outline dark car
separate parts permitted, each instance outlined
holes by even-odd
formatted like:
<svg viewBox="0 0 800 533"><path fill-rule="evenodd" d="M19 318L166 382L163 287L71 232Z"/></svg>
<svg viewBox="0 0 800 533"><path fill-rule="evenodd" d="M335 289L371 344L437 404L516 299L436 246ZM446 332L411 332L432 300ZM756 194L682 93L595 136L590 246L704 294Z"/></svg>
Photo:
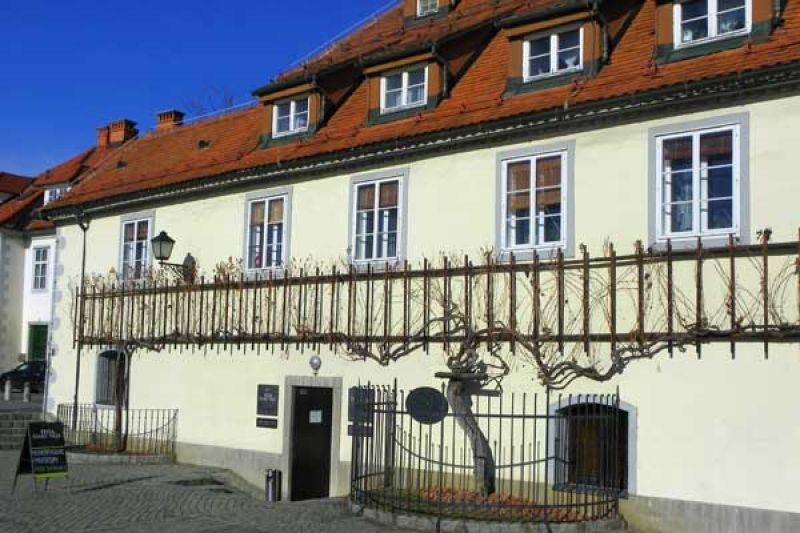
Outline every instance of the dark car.
<svg viewBox="0 0 800 533"><path fill-rule="evenodd" d="M30 388L32 392L41 392L44 387L46 368L46 361L31 361L22 363L15 368L0 375L0 393L5 390L5 382L10 380L12 389L22 390L25 382L30 382Z"/></svg>

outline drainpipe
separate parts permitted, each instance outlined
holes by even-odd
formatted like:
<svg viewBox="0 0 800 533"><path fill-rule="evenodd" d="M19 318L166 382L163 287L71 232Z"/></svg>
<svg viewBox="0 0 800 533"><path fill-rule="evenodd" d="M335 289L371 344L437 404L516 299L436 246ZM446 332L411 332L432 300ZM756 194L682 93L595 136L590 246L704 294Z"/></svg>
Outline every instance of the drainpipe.
<svg viewBox="0 0 800 533"><path fill-rule="evenodd" d="M72 430L77 432L79 388L81 360L82 340L82 330L84 319L84 314L85 306L83 297L85 289L84 283L85 279L86 253L86 237L90 222L89 218L82 212L77 215L78 224L83 234L82 238L83 242L81 270L79 293L79 319L77 331L79 337L76 356L75 385L73 402L72 425Z"/></svg>

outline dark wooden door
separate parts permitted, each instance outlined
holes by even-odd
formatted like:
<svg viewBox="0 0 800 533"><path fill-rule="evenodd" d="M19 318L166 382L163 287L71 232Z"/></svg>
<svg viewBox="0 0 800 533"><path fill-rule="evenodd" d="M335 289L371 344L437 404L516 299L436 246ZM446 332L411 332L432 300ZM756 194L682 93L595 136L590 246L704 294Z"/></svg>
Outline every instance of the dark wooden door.
<svg viewBox="0 0 800 533"><path fill-rule="evenodd" d="M28 354L28 361L42 361L46 360L47 356L48 325L29 325Z"/></svg>
<svg viewBox="0 0 800 533"><path fill-rule="evenodd" d="M294 401L292 435L291 500L294 501L328 497L330 480L332 413L332 388L294 387Z"/></svg>

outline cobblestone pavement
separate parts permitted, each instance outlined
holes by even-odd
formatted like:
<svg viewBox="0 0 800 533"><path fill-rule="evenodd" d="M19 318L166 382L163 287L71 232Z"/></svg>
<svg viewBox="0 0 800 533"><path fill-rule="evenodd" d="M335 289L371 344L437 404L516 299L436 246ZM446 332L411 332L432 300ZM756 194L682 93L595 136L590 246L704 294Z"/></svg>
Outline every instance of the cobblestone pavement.
<svg viewBox="0 0 800 533"><path fill-rule="evenodd" d="M51 480L47 491L43 491L43 483L39 481L37 492L30 476L21 476L13 495L11 488L19 452L0 452L0 533L81 532L179 533L188 532L215 533L296 532L310 533L323 532L380 532L403 531L381 524L373 523L350 514L341 500L322 500L305 502L269 504L254 499L234 489L226 481L228 473L218 469L177 465L70 465L70 479Z"/></svg>

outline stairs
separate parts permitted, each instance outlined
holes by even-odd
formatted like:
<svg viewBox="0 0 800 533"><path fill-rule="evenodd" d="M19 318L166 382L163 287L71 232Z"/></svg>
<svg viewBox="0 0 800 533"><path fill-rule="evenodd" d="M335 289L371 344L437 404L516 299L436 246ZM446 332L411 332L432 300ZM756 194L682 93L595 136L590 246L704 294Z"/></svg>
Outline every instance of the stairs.
<svg viewBox="0 0 800 533"><path fill-rule="evenodd" d="M41 419L41 414L34 412L17 413L9 412L0 412L0 450L20 450L25 436L28 423L32 421L37 421Z"/></svg>

